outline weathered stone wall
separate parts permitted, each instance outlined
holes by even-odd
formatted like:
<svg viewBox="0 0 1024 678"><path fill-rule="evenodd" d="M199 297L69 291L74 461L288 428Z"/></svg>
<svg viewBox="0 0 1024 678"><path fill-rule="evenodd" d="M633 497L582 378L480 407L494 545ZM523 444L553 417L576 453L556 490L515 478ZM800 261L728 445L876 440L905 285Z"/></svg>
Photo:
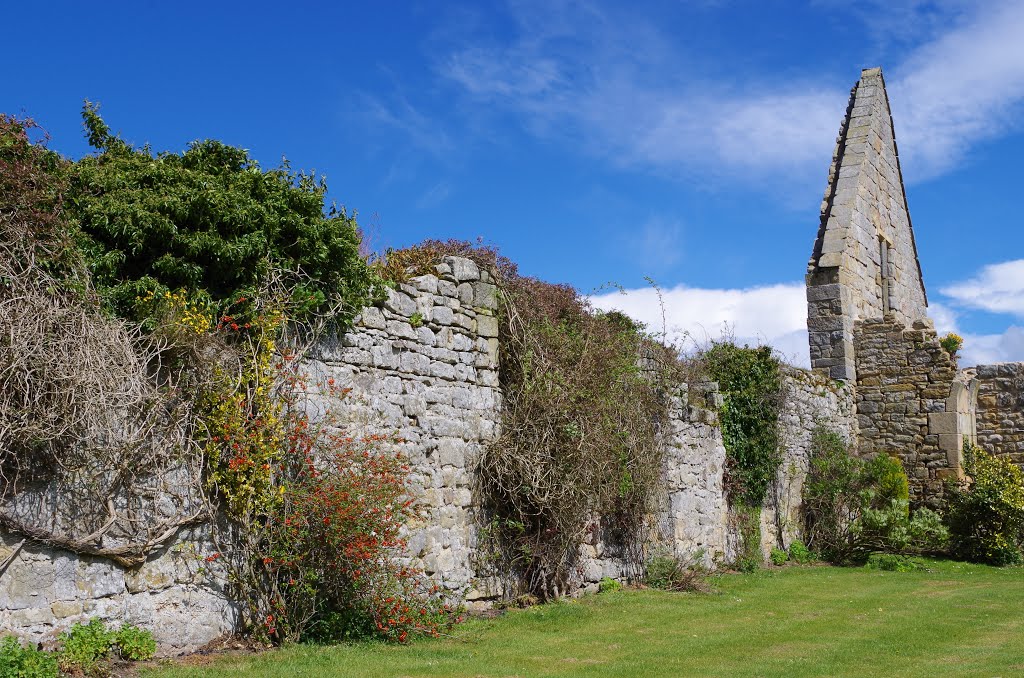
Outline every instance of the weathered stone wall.
<svg viewBox="0 0 1024 678"><path fill-rule="evenodd" d="M97 617L114 624L131 623L151 630L162 653L194 651L210 641L235 629L236 610L225 597L220 578L211 574L217 562L207 563L204 557L216 552L205 527L184 530L175 544L158 552L138 568L128 570L104 559L79 556L65 551L36 546L10 535L0 537L0 563L9 562L5 569L0 564L0 635L10 631L31 642L51 646L60 634L73 624Z"/></svg>
<svg viewBox="0 0 1024 678"><path fill-rule="evenodd" d="M975 381L977 388L977 418L976 431L978 444L990 452L1007 458L1024 468L1024 363L1003 363L977 366Z"/></svg>
<svg viewBox="0 0 1024 678"><path fill-rule="evenodd" d="M837 378L854 380L856 369L852 326L858 319L879 318L889 312L906 325L927 316L927 303L903 183L890 109L880 68L863 70L860 80L854 87L836 145L820 216L820 226L807 273L808 324L812 366Z"/></svg>
<svg viewBox="0 0 1024 678"><path fill-rule="evenodd" d="M912 502L935 505L941 502L944 480L958 477L961 472L962 437L971 434L971 413L962 411L964 385L959 379L955 363L939 343L931 321L919 320L909 329L890 313L882 320L866 320L858 323L855 336L858 365L856 392L856 408L859 428L858 449L861 455L894 454L900 458L908 475Z"/></svg>
<svg viewBox="0 0 1024 678"><path fill-rule="evenodd" d="M464 258L448 258L433 275L420 276L390 291L382 305L364 309L350 331L319 344L304 365L311 383L333 382L335 388L351 389L341 403L315 390L309 405L315 415L330 407L354 433L397 432L412 469L414 491L422 513L408 529L409 558L455 596L482 603L507 591L508 573L495 572L478 547L479 531L475 473L482 450L499 435L502 400L498 379L497 290L489 275ZM51 639L73 623L97 616L114 623L130 622L153 630L164 653L193 650L234 628L235 613L205 557L215 552L208 525L183 532L177 542L132 571L107 562L26 544L15 552L16 540L6 536L0 551L0 565L11 557L5 571L0 571L0 626L33 640ZM706 563L732 560L737 543L730 524L724 488L725 450L716 414L722 402L715 384L681 385L672 397L669 415L662 432L665 443L662 490L637 544L648 554L660 549L684 557L702 557ZM766 513L772 542L787 544L797 532L799 490L806 467L807 441L817 415L829 419L844 432L851 430L850 393L829 379L797 370L786 374L791 396L782 423L787 457ZM639 573L626 564L639 562L602 535L598 522L579 552L577 588L591 589L604 577L632 579Z"/></svg>
<svg viewBox="0 0 1024 678"><path fill-rule="evenodd" d="M391 291L381 308L366 308L356 320L354 328L337 341L322 344L308 367L322 380L333 379L336 386L353 389L340 413L344 424L371 432L397 432L405 442L401 444L413 470L412 481L422 515L410 528L409 550L414 562L455 595L468 595L473 581L476 538L474 507L474 469L484 446L498 436L501 413L501 395L498 384L497 290L488 273L466 258L448 257L435 274L417 277Z"/></svg>
<svg viewBox="0 0 1024 678"><path fill-rule="evenodd" d="M467 259L453 258L438 268L438 274L419 277L391 291L382 306L364 309L351 332L320 345L306 365L314 383L333 379L337 387L353 389L338 411L342 420L360 432L398 432L414 471L413 482L423 514L410 528L409 541L411 558L455 595L470 594L476 534L473 524L472 470L482 446L497 434L501 403L497 371L496 286ZM203 558L215 552L207 526L182 533L177 542L132 571L103 560L26 544L14 551L20 540L6 535L0 545L0 628L35 641L52 640L73 623L97 616L112 623L130 622L152 630L164 654L194 650L234 628L235 612L222 593L221 581ZM324 396L310 403L314 411L331 405Z"/></svg>
<svg viewBox="0 0 1024 678"><path fill-rule="evenodd" d="M644 558L657 553L674 555L682 559L699 561L708 566L733 558L728 532L728 510L724 493L725 450L717 414L722 399L714 382L690 386L683 384L672 398L663 435L665 450L662 469L663 483L655 502L656 513L648 516L639 539L640 554L627 559L621 544L609 543L596 520L580 552L578 588L586 591L594 590L603 577L634 582L641 573L637 568Z"/></svg>
<svg viewBox="0 0 1024 678"><path fill-rule="evenodd" d="M841 434L848 441L855 441L857 436L857 419L854 412L854 391L850 385L823 375L794 367L787 367L783 373L785 394L784 406L779 420L782 448L782 461L764 504L761 516L762 547L766 556L773 546L787 549L794 540L804 541L804 518L802 510L802 492L812 453L811 438L816 427L822 425Z"/></svg>
<svg viewBox="0 0 1024 678"><path fill-rule="evenodd" d="M680 556L691 557L702 553L705 565L734 558L728 534L728 508L724 487L726 452L717 415L723 400L714 382L685 386L670 411L671 428L668 432L664 468L665 497L659 517L659 540Z"/></svg>

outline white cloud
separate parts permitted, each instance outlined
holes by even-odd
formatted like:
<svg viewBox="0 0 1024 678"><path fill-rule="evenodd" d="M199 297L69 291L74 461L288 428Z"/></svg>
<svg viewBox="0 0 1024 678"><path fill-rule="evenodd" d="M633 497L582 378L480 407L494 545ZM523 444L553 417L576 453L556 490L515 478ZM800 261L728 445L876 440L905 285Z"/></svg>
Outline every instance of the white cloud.
<svg viewBox="0 0 1024 678"><path fill-rule="evenodd" d="M942 173L958 162L974 143L995 137L1016 126L1014 119L1024 96L1024 3L1018 1L988 3L968 21L916 49L896 72L896 78L889 86L898 138L901 144L901 157L908 173L918 179Z"/></svg>
<svg viewBox="0 0 1024 678"><path fill-rule="evenodd" d="M377 97L365 94L359 97L359 116L366 120L372 129L390 128L402 134L415 146L436 156L447 156L455 147L449 135L440 124L422 112L402 96L396 94L391 102L386 102Z"/></svg>
<svg viewBox="0 0 1024 678"><path fill-rule="evenodd" d="M1024 319L1024 258L985 266L976 276L967 280L943 287L940 292L953 300L960 306L992 312L1012 314Z"/></svg>
<svg viewBox="0 0 1024 678"><path fill-rule="evenodd" d="M958 326L958 319L955 310L943 304L932 301L928 307L928 315L933 319L936 330L940 335L952 332L960 334L961 332Z"/></svg>
<svg viewBox="0 0 1024 678"><path fill-rule="evenodd" d="M743 84L714 83L689 74L685 60L668 46L672 41L635 16L613 15L590 4L575 15L564 5L556 3L549 23L537 20L550 10L532 6L514 15L520 26L519 38L505 44L473 45L449 55L439 67L442 75L458 85L485 112L495 108L519 114L530 132L578 145L617 164L693 179L712 174L743 174L761 181L773 175L772 183L797 173L804 180L823 173L847 95L842 89L777 76ZM565 26L571 26L576 40L566 36Z"/></svg>
<svg viewBox="0 0 1024 678"><path fill-rule="evenodd" d="M956 332L964 337L964 342L960 362L961 366L967 366L1005 362L1024 361L1024 328L1017 325L1011 325L1001 333L981 334L960 328L964 325L959 317L962 311L978 310L1024 318L1024 258L985 266L977 274L966 280L945 286L938 291L951 300L951 305L932 303L929 308L939 333Z"/></svg>
<svg viewBox="0 0 1024 678"><path fill-rule="evenodd" d="M668 342L690 351L726 334L741 343L773 346L793 365L809 367L806 321L805 286L801 283L783 283L774 285L741 289L715 289L678 286L660 291L652 287L625 290L621 292L595 295L591 297L594 307L605 310L619 310L644 323L652 333L659 335L664 331ZM933 302L928 308L939 335L957 331L965 339L959 364L967 366L1000 362L1024 361L1024 328L1013 324L1001 333L982 334L963 329L960 316L956 309L945 304ZM983 268L982 278L995 267L998 280L999 265Z"/></svg>
<svg viewBox="0 0 1024 678"><path fill-rule="evenodd" d="M948 30L958 17L977 4L977 0L862 0L852 3L847 0L812 0L812 4L832 10L851 14L863 23L863 32L870 35L877 49L886 50L894 47L918 44Z"/></svg>
<svg viewBox="0 0 1024 678"><path fill-rule="evenodd" d="M961 352L960 365L965 367L1003 362L1013 362L1024 361L1024 328L1017 326L1011 326L1000 334L979 335L967 333L963 334L964 346Z"/></svg>
<svg viewBox="0 0 1024 678"><path fill-rule="evenodd" d="M590 297L594 306L604 310L617 309L646 324L649 330L656 334L666 331L668 341L690 349L727 334L741 342L772 345L794 364L805 366L809 364L807 340L805 287L801 282L743 289L710 289L679 286L660 291L650 287Z"/></svg>
<svg viewBox="0 0 1024 678"><path fill-rule="evenodd" d="M478 105L474 111L511 110L535 134L555 137L619 164L707 181L721 176L756 181L767 189L800 186L802 195L823 178L854 73L794 77L792 73L749 74L728 83L702 75L699 63L682 55L664 31L634 14L620 13L589 3L550 3L542 5L527 2L513 4L513 18L519 26L514 38L506 42L471 45L450 54L440 63L440 72ZM926 179L950 169L976 143L1012 129L1012 115L1024 97L1024 2L973 4L952 0L929 2L914 0L894 3L882 18L919 42L886 70L907 181ZM861 16L866 24L878 24L877 10ZM923 29L908 31L908 22Z"/></svg>

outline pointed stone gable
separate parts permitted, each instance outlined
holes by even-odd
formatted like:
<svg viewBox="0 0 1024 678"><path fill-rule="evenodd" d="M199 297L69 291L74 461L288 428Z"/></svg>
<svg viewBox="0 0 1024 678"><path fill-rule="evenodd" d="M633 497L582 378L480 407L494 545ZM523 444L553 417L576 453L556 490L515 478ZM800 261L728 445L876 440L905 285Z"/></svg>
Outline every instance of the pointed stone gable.
<svg viewBox="0 0 1024 678"><path fill-rule="evenodd" d="M853 325L857 320L879 318L889 313L908 326L927 317L927 301L905 194L890 109L881 68L864 69L860 80L853 88L830 168L828 184L821 209L820 226L807 273L808 325L812 367L839 379L855 379Z"/></svg>

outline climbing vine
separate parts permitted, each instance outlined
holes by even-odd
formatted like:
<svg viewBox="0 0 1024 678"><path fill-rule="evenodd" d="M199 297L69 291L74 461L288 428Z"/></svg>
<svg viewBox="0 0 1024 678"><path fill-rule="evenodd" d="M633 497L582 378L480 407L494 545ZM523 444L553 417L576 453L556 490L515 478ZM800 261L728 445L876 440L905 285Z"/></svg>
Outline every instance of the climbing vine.
<svg viewBox="0 0 1024 678"><path fill-rule="evenodd" d="M720 415L721 427L727 454L726 480L727 490L732 502L752 507L760 507L781 462L779 420L784 394L780 362L769 346L753 348L737 346L729 342L715 342L700 357L711 378L718 382L723 399Z"/></svg>

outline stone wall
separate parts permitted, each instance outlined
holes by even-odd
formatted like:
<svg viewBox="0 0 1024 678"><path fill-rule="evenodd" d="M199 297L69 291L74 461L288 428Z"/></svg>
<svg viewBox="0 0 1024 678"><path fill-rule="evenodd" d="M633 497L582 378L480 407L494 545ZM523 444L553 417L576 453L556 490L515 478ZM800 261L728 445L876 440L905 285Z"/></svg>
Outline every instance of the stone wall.
<svg viewBox="0 0 1024 678"><path fill-rule="evenodd" d="M350 331L320 343L304 364L309 384L330 382L349 393L340 402L314 388L309 405L315 417L330 406L353 433L396 432L412 468L413 490L421 510L408 532L409 558L453 595L479 605L506 592L509 574L493 571L478 546L478 520L475 471L483 449L499 435L502 401L498 378L497 289L489 275L464 258L447 258L434 274L416 277L390 291L382 304L362 310ZM132 571L101 560L23 544L7 535L0 550L0 626L34 640L52 639L73 623L96 615L112 623L130 622L153 630L164 654L193 650L233 629L236 617L205 557L215 552L208 526L182 532L177 542ZM646 553L662 550L686 558L700 557L707 563L732 560L737 545L724 493L725 450L716 415L722 399L714 383L681 385L672 394L669 415L662 432L665 443L662 490L637 542ZM844 433L852 430L850 392L826 377L792 369L785 378L791 394L781 423L787 456L765 513L767 544L787 544L799 532L798 501L808 453L807 441L817 417L827 418ZM638 563L603 535L597 520L580 552L576 588L590 590L604 577L631 579L639 573L626 563Z"/></svg>
<svg viewBox="0 0 1024 678"><path fill-rule="evenodd" d="M970 434L971 412L961 410L969 407L969 399L962 397L966 387L951 357L941 346L930 320L919 320L909 329L891 313L883 319L859 321L855 335L858 364L856 394L856 408L858 420L858 450L861 455L894 454L900 458L909 477L911 502L936 505L941 502L944 481L958 477L962 466L962 437Z"/></svg>
<svg viewBox="0 0 1024 678"><path fill-rule="evenodd" d="M438 267L438 274L418 277L390 292L381 307L364 308L351 332L322 343L305 366L313 383L333 379L337 387L353 389L337 411L352 428L364 432L398 432L413 469L413 483L423 513L409 529L410 557L454 595L470 595L474 571L473 559L476 535L473 520L472 469L483 445L497 436L501 402L498 385L497 296L489 275L464 258L453 258ZM72 624L96 616L113 623L129 622L152 630L163 653L190 652L234 629L235 613L205 557L215 552L207 526L180 534L178 541L132 571L103 560L21 543L7 534L0 543L0 630L13 632L33 641L52 641ZM327 398L314 396L311 405L314 412L330 405Z"/></svg>
<svg viewBox="0 0 1024 678"><path fill-rule="evenodd" d="M726 452L717 414L723 401L716 383L704 383L684 387L670 412L671 427L668 433L664 469L665 497L659 517L658 539L680 557L690 558L702 553L705 564L731 560L735 555L728 532L728 508L724 487Z"/></svg>
<svg viewBox="0 0 1024 678"><path fill-rule="evenodd" d="M991 365L984 365L976 367L977 403L977 415L976 434L978 444L990 452L1008 458L1024 469L1024 363L1002 363Z"/></svg>
<svg viewBox="0 0 1024 678"><path fill-rule="evenodd" d="M807 272L808 325L812 366L836 378L855 379L856 357L853 348L853 325L858 319L879 318L889 312L906 325L927 316L927 302L905 195L889 104L880 68L866 69L854 87L837 141L821 211L819 231Z"/></svg>
<svg viewBox="0 0 1024 678"><path fill-rule="evenodd" d="M97 617L114 624L131 623L151 630L162 653L190 652L234 629L236 617L235 610L225 597L220 579L210 573L217 563L207 563L203 557L216 552L205 527L183 531L175 544L153 555L141 567L129 570L103 559L79 556L68 552L34 545L8 534L0 539L0 634L12 632L29 641L51 647L61 633L73 624Z"/></svg>
<svg viewBox="0 0 1024 678"><path fill-rule="evenodd" d="M785 549L795 540L804 541L804 518L802 512L802 492L812 453L811 438L816 427L822 425L839 433L849 442L857 439L857 419L854 412L854 391L848 384L820 374L788 366L784 371L785 400L779 421L782 447L782 461L766 498L761 516L762 547L766 556L773 546Z"/></svg>
<svg viewBox="0 0 1024 678"><path fill-rule="evenodd" d="M412 481L422 515L409 529L409 551L414 562L455 595L473 597L474 557L476 542L473 472L483 447L498 436L501 413L501 395L498 384L497 289L488 273L466 258L448 257L434 275L423 275L391 290L382 306L364 309L349 332L336 341L322 343L308 367L321 380L333 379L336 386L353 389L340 412L348 426L372 432L397 432L405 442L401 444L413 470Z"/></svg>

